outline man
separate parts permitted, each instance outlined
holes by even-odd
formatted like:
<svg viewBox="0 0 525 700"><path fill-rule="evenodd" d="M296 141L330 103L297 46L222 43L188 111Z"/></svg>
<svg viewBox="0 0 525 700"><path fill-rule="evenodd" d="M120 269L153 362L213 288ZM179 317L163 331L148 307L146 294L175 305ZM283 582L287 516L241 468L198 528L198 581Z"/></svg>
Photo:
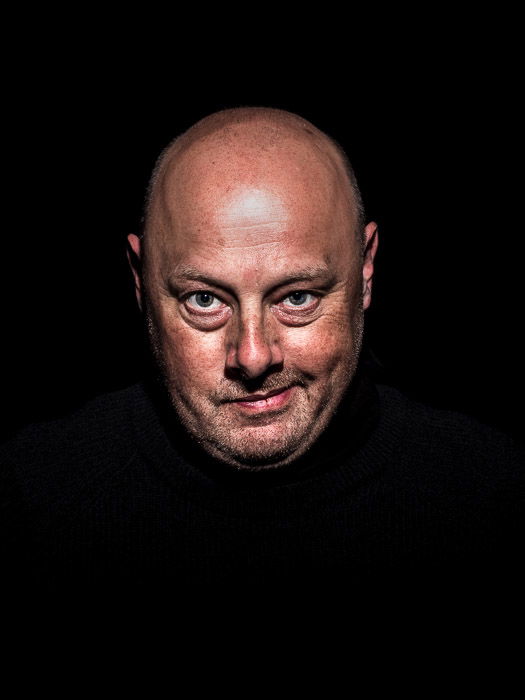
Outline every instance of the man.
<svg viewBox="0 0 525 700"><path fill-rule="evenodd" d="M155 379L95 400L72 417L25 430L3 450L8 543L12 579L18 585L56 590L184 591L205 589L280 590L391 586L467 586L481 575L513 580L518 557L523 451L510 440L468 418L414 404L392 388L373 385L360 361L364 312L370 304L377 239L377 225L366 222L353 170L338 145L301 117L274 109L245 108L223 111L202 120L177 139L161 154L150 183L142 235L129 235L129 258L154 360Z"/></svg>
<svg viewBox="0 0 525 700"><path fill-rule="evenodd" d="M309 128L304 121L280 112L263 112L263 123L258 111L239 111L210 118L174 143L164 155L154 176L145 226L143 246L136 235L128 237L136 259L144 257L144 292L138 265L134 269L139 304L143 305L152 346L176 411L188 431L213 456L237 468L283 468L305 453L326 427L354 375L362 339L363 311L369 304L377 237L374 223L363 228L361 201L340 155L327 138Z"/></svg>

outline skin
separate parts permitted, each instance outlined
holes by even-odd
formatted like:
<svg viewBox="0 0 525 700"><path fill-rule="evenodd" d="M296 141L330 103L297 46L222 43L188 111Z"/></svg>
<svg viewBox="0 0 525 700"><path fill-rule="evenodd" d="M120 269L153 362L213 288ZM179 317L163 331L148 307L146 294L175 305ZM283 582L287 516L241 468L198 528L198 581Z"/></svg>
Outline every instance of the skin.
<svg viewBox="0 0 525 700"><path fill-rule="evenodd" d="M363 242L356 231L357 215L354 194L339 156L325 135L297 116L274 110L231 110L208 117L184 135L165 155L152 189L144 241L133 234L128 237L138 302L145 313L151 345L175 410L189 433L215 458L238 469L271 469L289 464L307 451L329 423L354 375L362 341L363 312L370 304L374 257L377 245L376 224L366 225Z"/></svg>

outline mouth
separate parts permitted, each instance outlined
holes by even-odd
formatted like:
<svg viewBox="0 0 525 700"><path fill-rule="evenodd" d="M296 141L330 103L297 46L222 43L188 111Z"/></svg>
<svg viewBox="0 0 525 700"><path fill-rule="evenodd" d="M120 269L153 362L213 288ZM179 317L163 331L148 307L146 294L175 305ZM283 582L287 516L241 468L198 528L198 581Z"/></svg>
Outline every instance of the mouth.
<svg viewBox="0 0 525 700"><path fill-rule="evenodd" d="M284 407L291 397L296 387L292 386L273 390L269 392L252 394L230 402L242 409L252 412L257 412L275 410Z"/></svg>

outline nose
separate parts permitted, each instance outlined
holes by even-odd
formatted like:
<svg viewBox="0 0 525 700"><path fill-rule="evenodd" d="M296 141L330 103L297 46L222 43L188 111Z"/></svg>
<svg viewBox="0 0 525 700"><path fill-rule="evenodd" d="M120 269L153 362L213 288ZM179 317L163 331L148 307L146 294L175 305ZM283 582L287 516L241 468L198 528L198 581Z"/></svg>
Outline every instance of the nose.
<svg viewBox="0 0 525 700"><path fill-rule="evenodd" d="M282 364L283 357L279 342L272 332L272 319L263 319L262 314L254 312L238 319L238 324L232 324L232 334L229 339L226 363L227 369L236 371L241 373L245 379L253 379L265 373L270 367Z"/></svg>

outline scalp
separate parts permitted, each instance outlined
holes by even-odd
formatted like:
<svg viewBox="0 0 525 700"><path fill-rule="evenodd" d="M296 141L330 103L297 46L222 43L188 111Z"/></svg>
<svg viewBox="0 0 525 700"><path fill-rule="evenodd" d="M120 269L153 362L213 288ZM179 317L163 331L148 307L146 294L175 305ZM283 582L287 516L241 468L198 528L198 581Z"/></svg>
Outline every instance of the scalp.
<svg viewBox="0 0 525 700"><path fill-rule="evenodd" d="M298 115L280 109L257 107L246 107L223 110L210 115L202 119L185 132L172 141L161 154L154 170L151 184L154 186L176 160L180 159L198 144L209 147L214 146L225 153L231 153L241 148L259 149L261 153L269 153L285 141L297 140L309 144L315 151L329 153L336 162L339 155L328 137L311 123Z"/></svg>
<svg viewBox="0 0 525 700"><path fill-rule="evenodd" d="M159 156L148 187L144 219L144 234L149 238L154 231L169 227L168 207L173 205L174 192L184 196L190 187L195 187L200 182L214 180L220 185L242 178L246 182L256 182L258 178L275 178L283 180L283 167L288 167L288 178L296 180L311 181L307 184L314 196L324 188L329 191L341 190L351 212L354 229L359 237L365 224L361 198L352 168L345 154L338 144L301 116L279 109L260 107L244 107L224 110L205 117L171 142Z"/></svg>

